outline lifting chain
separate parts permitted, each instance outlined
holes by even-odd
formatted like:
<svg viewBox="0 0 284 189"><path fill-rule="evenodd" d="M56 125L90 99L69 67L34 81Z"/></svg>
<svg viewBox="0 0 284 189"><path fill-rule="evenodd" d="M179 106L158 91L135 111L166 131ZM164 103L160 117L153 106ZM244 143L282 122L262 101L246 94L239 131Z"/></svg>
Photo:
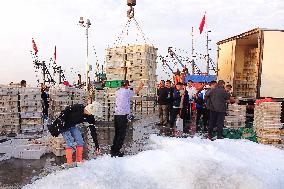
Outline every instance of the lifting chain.
<svg viewBox="0 0 284 189"><path fill-rule="evenodd" d="M123 41L125 36L127 36L129 31L130 25L132 21L133 20L138 31L140 35L141 35L144 42L146 44L149 39L147 38L146 37L145 33L144 33L136 19L133 16L132 18L128 18L127 22L124 27L122 31L117 38L117 40L115 40L114 45L114 46L118 46L122 44Z"/></svg>

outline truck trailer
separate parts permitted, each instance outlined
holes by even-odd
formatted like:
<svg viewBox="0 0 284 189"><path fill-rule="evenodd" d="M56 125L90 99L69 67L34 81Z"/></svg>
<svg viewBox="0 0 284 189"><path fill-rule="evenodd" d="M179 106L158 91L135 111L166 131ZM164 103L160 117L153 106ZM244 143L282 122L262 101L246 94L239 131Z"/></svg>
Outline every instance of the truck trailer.
<svg viewBox="0 0 284 189"><path fill-rule="evenodd" d="M275 30L269 29L257 28L218 42L217 57L217 76L218 80L223 80L227 83L233 85L233 95L237 97L255 99L269 97L276 99L284 99L284 30Z"/></svg>

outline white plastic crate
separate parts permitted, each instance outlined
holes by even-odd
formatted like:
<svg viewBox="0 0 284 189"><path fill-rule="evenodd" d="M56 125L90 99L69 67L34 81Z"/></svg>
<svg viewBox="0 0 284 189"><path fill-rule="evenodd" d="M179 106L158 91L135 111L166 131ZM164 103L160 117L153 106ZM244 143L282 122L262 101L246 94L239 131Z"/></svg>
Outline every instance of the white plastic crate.
<svg viewBox="0 0 284 189"><path fill-rule="evenodd" d="M40 157L46 153L46 148L45 146L37 145L28 145L24 146L19 146L13 151L12 156L16 158L23 159L40 159Z"/></svg>

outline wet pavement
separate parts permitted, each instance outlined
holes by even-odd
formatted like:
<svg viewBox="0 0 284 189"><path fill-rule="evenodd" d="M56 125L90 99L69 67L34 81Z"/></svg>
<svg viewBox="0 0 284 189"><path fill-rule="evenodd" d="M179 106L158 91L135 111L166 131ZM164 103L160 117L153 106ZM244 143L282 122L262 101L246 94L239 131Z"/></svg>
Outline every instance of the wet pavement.
<svg viewBox="0 0 284 189"><path fill-rule="evenodd" d="M49 174L50 173L61 169L60 165L65 164L65 156L61 157L57 157L52 154L46 154L38 160L31 160L13 159L5 160L0 162L0 189L17 189L23 186ZM147 116L133 122L129 128L126 138L124 149L126 155L133 155L145 150L149 149L149 136L152 134L159 134L159 130L155 124L158 120L158 116L151 116L147 115ZM104 154L108 154L111 143L113 138L113 134L108 133L108 137L104 137L102 141L102 137L99 139L103 153ZM102 135L99 127L98 132L100 136ZM108 130L108 132L114 132L109 130Z"/></svg>

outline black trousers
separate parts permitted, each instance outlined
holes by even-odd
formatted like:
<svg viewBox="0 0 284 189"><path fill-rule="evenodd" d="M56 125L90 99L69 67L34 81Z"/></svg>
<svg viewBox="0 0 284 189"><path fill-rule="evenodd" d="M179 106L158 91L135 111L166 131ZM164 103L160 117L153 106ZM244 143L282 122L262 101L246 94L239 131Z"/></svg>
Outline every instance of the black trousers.
<svg viewBox="0 0 284 189"><path fill-rule="evenodd" d="M201 130L201 126L200 128L199 123L202 115L203 124L204 130L207 125L208 127L208 113L207 109L203 108L200 109L197 109L197 113L196 124L198 130Z"/></svg>
<svg viewBox="0 0 284 189"><path fill-rule="evenodd" d="M190 117L188 114L188 110L187 108L183 108L182 110L179 108L172 108L172 112L170 118L171 116L170 120L170 124L171 128L174 128L175 125L174 125L178 114L179 115L181 116L179 117L183 119L183 131L184 133L188 133L189 128L186 126L188 126L187 121L189 121Z"/></svg>
<svg viewBox="0 0 284 189"><path fill-rule="evenodd" d="M220 112L210 111L209 129L209 135L212 136L213 132L213 128L216 127L217 127L217 136L218 138L222 137L222 134L224 125L225 115L227 113L223 112Z"/></svg>
<svg viewBox="0 0 284 189"><path fill-rule="evenodd" d="M111 153L114 154L119 153L121 148L122 148L125 138L126 134L127 124L128 120L127 119L127 115L116 115L115 114L114 119L115 135L113 140L113 144L111 148Z"/></svg>
<svg viewBox="0 0 284 189"><path fill-rule="evenodd" d="M47 103L48 104L44 103L43 108L43 115L47 117L48 117L48 114L49 104Z"/></svg>

